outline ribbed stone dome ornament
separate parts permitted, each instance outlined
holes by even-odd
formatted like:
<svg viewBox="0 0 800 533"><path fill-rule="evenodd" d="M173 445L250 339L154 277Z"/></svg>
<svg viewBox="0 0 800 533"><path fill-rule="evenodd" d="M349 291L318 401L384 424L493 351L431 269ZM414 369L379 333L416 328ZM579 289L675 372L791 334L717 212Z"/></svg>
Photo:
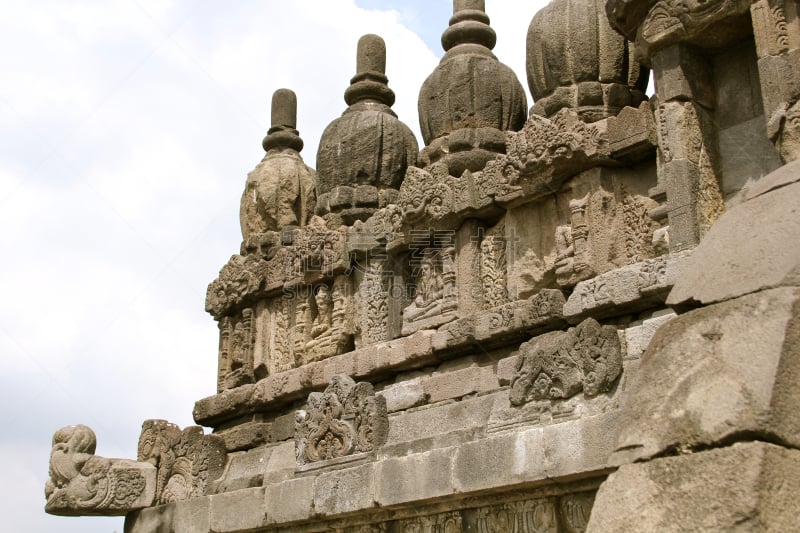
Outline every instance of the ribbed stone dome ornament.
<svg viewBox="0 0 800 533"><path fill-rule="evenodd" d="M528 31L526 53L526 67L529 87L534 98L531 114L551 117L561 108L574 109L585 122L593 122L618 114L624 106L637 107L645 98L644 93L648 80L648 70L634 59L633 45L611 27L606 16L604 0L553 0L534 15Z"/></svg>
<svg viewBox="0 0 800 533"><path fill-rule="evenodd" d="M388 79L385 74L386 60L386 49L383 38L369 33L359 38L357 50L357 72L343 96L348 107L341 116L329 124L322 135L317 154L317 214L337 213L344 223L366 218L376 209L394 201L408 166L416 164L419 149L416 139L408 126L399 120L391 108L395 100L395 94L388 86Z"/></svg>
<svg viewBox="0 0 800 533"><path fill-rule="evenodd" d="M458 176L466 169L477 171L483 168L486 162L505 150L505 130L519 131L525 122L527 103L523 88L512 70L500 62L492 52L496 42L496 34L490 26L484 0L453 0L453 15L440 40L446 53L435 70L425 81L420 92L418 104L421 131L427 147L423 155L424 163L432 163L440 159L447 160L451 174Z"/></svg>
<svg viewBox="0 0 800 533"><path fill-rule="evenodd" d="M314 170L305 165L299 153L304 146L296 127L297 100L295 93L288 89L279 89L273 94L271 112L272 125L262 143L266 154L262 160L248 175L240 206L240 223L244 241L257 234L280 230L288 226L304 226L313 211L315 200L315 181Z"/></svg>

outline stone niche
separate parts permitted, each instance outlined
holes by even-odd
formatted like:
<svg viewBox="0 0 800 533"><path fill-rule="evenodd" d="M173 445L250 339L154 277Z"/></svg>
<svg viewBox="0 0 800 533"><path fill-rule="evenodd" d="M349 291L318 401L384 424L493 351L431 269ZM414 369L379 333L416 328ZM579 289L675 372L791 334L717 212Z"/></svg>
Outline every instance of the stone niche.
<svg viewBox="0 0 800 533"><path fill-rule="evenodd" d="M650 216L650 211L658 207L658 203L648 196L648 190L656 184L655 168L646 166L633 169L608 168L600 167L582 172L565 182L556 194L510 209L505 217L509 292L517 298L527 298L542 289L558 287L569 288L581 281L620 267L655 257L658 252L652 238L659 226Z"/></svg>

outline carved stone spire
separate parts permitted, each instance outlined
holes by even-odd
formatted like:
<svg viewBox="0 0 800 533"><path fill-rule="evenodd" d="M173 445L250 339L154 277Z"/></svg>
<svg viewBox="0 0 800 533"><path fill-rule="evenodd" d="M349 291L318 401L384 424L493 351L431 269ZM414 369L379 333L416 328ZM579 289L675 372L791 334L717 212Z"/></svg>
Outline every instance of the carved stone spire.
<svg viewBox="0 0 800 533"><path fill-rule="evenodd" d="M443 32L441 42L446 53L438 66L422 85L418 102L420 125L424 141L428 147L425 155L431 163L442 158L447 160L452 174L459 175L465 169L480 170L486 162L505 149L505 131L521 129L525 121L527 104L523 88L511 69L498 61L491 51L496 42L496 34L490 26L483 0L454 0L454 13L449 22L449 27ZM443 137L459 132L446 144Z"/></svg>
<svg viewBox="0 0 800 533"><path fill-rule="evenodd" d="M304 146L296 128L297 100L294 92L288 89L279 89L273 94L271 111L272 125L262 143L266 154L260 163L248 175L240 206L240 223L243 237L246 241L252 236L270 231L277 231L286 226L304 226L313 211L315 200L315 178L313 169L305 165L299 153Z"/></svg>
<svg viewBox="0 0 800 533"><path fill-rule="evenodd" d="M526 53L526 67L529 87L535 100L531 113L549 117L562 108L575 109L584 121L591 122L617 115L625 105L635 107L642 102L648 78L647 70L633 58L633 50L626 39L611 28L605 13L603 0L554 0L534 15L528 31Z"/></svg>
<svg viewBox="0 0 800 533"><path fill-rule="evenodd" d="M405 174L406 168L415 164L418 152L418 144L411 130L399 120L390 107L395 102L395 94L388 86L388 79L385 74L386 50L383 38L368 33L359 39L357 53L357 72L343 96L349 107L343 114L328 125L321 138L317 156L318 179L317 188L318 195L317 212L323 216L336 211L345 223L368 217L376 208L393 200Z"/></svg>

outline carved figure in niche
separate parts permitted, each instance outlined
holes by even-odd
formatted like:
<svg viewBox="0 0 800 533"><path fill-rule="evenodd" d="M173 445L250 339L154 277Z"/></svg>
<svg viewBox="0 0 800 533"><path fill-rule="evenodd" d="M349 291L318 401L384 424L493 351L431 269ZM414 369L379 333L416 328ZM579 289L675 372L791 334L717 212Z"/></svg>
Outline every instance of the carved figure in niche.
<svg viewBox="0 0 800 533"><path fill-rule="evenodd" d="M95 456L96 436L89 426L75 425L59 429L53 436L49 470L50 479L45 483L46 512L59 515L122 515L133 510L148 506L152 503L155 492L155 468L150 464L121 459L111 459Z"/></svg>
<svg viewBox="0 0 800 533"><path fill-rule="evenodd" d="M224 317L220 322L220 345L218 379L218 387L220 391L253 382L253 337L252 324L253 310L248 308L243 310L241 316L237 319L230 317Z"/></svg>
<svg viewBox="0 0 800 533"><path fill-rule="evenodd" d="M332 321L332 314L333 302L330 291L327 285L320 285L315 295L316 311L316 315L310 333L311 340L306 345L307 350L319 342L319 338L324 334L330 332Z"/></svg>
<svg viewBox="0 0 800 533"><path fill-rule="evenodd" d="M441 310L440 301L443 295L443 282L441 272L437 272L434 258L427 254L421 261L419 278L415 288L416 294L413 303L404 310L404 319L412 321L439 313Z"/></svg>
<svg viewBox="0 0 800 533"><path fill-rule="evenodd" d="M571 286L582 280L587 279L594 274L589 264L588 237L589 232L585 214L589 198L588 194L582 198L569 200L570 223L557 226L555 236L556 251L555 270L557 281L561 286Z"/></svg>

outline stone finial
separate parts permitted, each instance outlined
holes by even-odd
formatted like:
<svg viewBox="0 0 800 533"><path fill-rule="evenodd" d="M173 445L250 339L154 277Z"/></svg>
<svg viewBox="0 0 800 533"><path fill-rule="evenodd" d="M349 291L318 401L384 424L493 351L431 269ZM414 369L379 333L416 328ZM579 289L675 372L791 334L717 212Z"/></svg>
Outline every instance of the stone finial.
<svg viewBox="0 0 800 533"><path fill-rule="evenodd" d="M349 107L341 116L330 123L323 133L317 154L318 192L317 213L324 216L336 211L344 224L368 217L379 205L386 189L398 189L407 167L416 164L418 145L411 130L399 120L391 108L395 100L395 94L389 87L385 73L386 61L386 47L382 37L368 33L358 40L356 63L356 73L344 94L344 98Z"/></svg>
<svg viewBox="0 0 800 533"><path fill-rule="evenodd" d="M279 89L273 94L271 113L272 124L261 144L267 153L254 170L249 173L240 205L240 225L245 242L255 235L278 231L287 226L304 226L312 213L315 200L315 179L313 170L305 165L299 153L304 145L296 129L297 101L295 93L288 89Z"/></svg>
<svg viewBox="0 0 800 533"><path fill-rule="evenodd" d="M526 65L528 84L535 101L531 113L550 118L562 108L575 109L583 121L590 122L617 115L625 106L637 107L645 98L644 93L648 79L647 69L637 63L627 40L610 26L602 4L591 0L554 0L533 16L528 32L526 51Z"/></svg>
<svg viewBox="0 0 800 533"><path fill-rule="evenodd" d="M363 101L373 101L389 106L393 105L395 101L395 94L388 86L388 79L385 75L386 63L386 50L385 43L380 36L372 34L366 34L359 39L357 47L357 73L351 80L351 84L345 92L344 98L346 103L351 106Z"/></svg>
<svg viewBox="0 0 800 533"><path fill-rule="evenodd" d="M268 152L273 149L290 148L298 152L302 150L304 144L296 129L297 121L297 101L296 94L290 89L281 88L275 91L272 98L271 113L272 124L262 143L264 150Z"/></svg>
<svg viewBox="0 0 800 533"><path fill-rule="evenodd" d="M449 22L449 27L442 33L441 42L444 50L448 51L456 45L471 43L481 45L491 50L496 45L496 34L489 24L490 20L485 11L485 2L481 0L453 0L453 15Z"/></svg>
<svg viewBox="0 0 800 533"><path fill-rule="evenodd" d="M424 163L429 164L441 159L447 161L451 174L458 176L466 169L476 171L505 149L505 131L518 131L526 120L526 100L523 88L511 69L498 61L491 51L496 42L496 34L489 24L490 20L484 9L484 2L480 0L455 0L453 14L440 40L446 53L437 67L424 83L420 91L418 103L420 126L426 146L422 158ZM445 139L453 133L453 138Z"/></svg>

